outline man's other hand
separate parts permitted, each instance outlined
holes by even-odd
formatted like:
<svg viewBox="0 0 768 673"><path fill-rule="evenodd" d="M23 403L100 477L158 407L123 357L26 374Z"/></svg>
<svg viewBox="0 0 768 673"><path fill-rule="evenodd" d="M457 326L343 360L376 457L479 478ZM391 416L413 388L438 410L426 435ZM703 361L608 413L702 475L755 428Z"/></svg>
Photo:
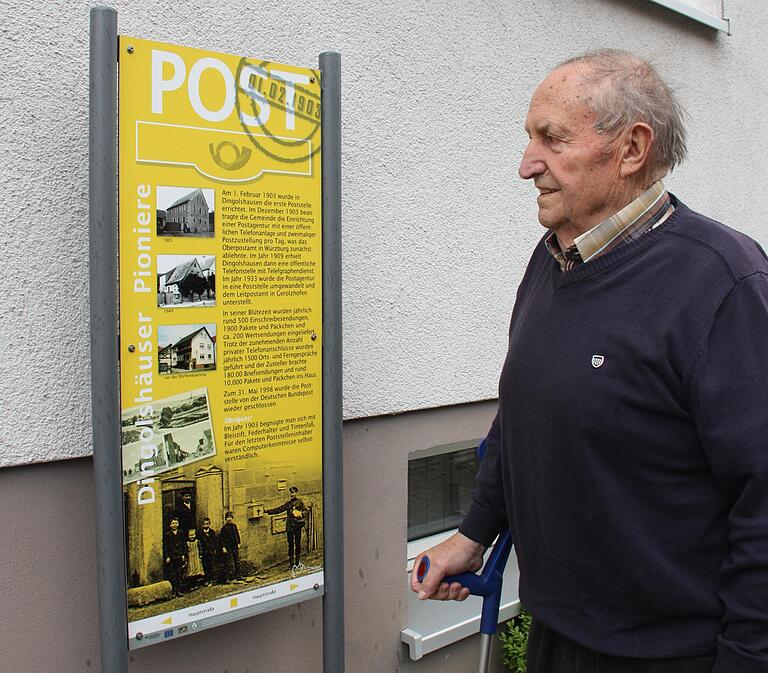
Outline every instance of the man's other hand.
<svg viewBox="0 0 768 673"><path fill-rule="evenodd" d="M411 589L418 594L419 599L451 600L464 601L470 594L469 589L456 582L448 583L441 580L447 575L453 575L464 572L474 572L482 567L485 547L478 543L457 532L448 539L423 553L415 559L411 576ZM429 568L421 583L417 577L417 572L423 556L429 556Z"/></svg>

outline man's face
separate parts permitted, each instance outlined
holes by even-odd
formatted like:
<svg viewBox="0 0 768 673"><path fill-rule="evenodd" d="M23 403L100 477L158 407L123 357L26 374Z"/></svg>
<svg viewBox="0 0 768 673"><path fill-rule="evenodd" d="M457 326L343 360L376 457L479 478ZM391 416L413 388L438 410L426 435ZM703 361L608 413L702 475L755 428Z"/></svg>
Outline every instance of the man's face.
<svg viewBox="0 0 768 673"><path fill-rule="evenodd" d="M191 495L189 494L184 494L183 496L183 500L184 504L189 505L191 502Z"/></svg>
<svg viewBox="0 0 768 673"><path fill-rule="evenodd" d="M556 232L561 243L567 243L621 209L624 188L619 172L618 160L605 138L594 130L595 115L587 106L589 91L578 76L575 66L567 65L552 72L537 89L531 101L526 122L526 130L530 139L519 168L519 175L525 179L532 179L539 192L537 201L539 209L538 218L542 225Z"/></svg>

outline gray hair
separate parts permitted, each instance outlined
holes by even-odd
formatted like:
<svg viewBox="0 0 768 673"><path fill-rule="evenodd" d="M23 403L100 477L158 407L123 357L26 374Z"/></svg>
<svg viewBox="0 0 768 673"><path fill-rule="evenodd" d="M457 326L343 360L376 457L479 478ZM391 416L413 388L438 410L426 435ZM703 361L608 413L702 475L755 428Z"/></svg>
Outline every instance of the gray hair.
<svg viewBox="0 0 768 673"><path fill-rule="evenodd" d="M639 121L649 125L655 135L651 151L649 171L655 179L664 175L682 162L686 155L686 134L684 120L688 115L672 91L649 62L623 50L604 49L586 53L563 62L556 67L572 64L583 67L580 76L592 89L588 105L596 115L595 130L606 135L618 133Z"/></svg>

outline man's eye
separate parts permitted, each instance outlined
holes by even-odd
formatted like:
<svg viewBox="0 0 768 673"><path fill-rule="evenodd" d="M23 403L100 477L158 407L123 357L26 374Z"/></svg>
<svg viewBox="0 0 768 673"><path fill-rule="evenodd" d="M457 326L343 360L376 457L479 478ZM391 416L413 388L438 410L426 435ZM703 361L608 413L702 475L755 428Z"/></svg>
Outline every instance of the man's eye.
<svg viewBox="0 0 768 673"><path fill-rule="evenodd" d="M562 139L554 136L546 135L544 142L551 147L558 147L562 143Z"/></svg>

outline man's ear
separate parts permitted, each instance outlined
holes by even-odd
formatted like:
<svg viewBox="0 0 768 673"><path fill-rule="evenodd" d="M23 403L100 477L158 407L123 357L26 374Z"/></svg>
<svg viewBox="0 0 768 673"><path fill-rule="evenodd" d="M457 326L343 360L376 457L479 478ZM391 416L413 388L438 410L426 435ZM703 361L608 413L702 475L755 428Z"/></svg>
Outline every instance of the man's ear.
<svg viewBox="0 0 768 673"><path fill-rule="evenodd" d="M649 169L651 149L654 138L654 133L650 126L643 122L635 122L623 135L620 148L620 173L622 177L641 175Z"/></svg>

